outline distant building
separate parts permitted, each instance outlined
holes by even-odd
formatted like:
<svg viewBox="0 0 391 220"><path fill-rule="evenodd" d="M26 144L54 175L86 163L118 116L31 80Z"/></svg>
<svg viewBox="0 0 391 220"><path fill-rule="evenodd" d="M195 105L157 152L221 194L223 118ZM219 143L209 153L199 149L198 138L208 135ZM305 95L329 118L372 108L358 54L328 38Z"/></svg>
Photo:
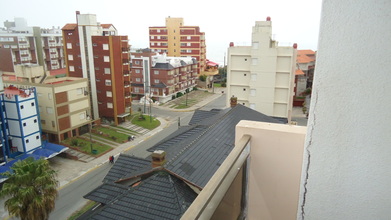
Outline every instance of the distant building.
<svg viewBox="0 0 391 220"><path fill-rule="evenodd" d="M150 48L155 51L161 54L165 53L169 56L176 57L191 57L195 58L198 62L198 68L197 72L198 74L205 69L206 65L206 54L205 33L200 31L200 28L197 26L185 26L182 18L175 18L168 17L166 20L166 26L161 26L149 27Z"/></svg>
<svg viewBox="0 0 391 220"><path fill-rule="evenodd" d="M67 24L62 28L64 39L64 44L67 66L67 74L71 77L81 77L89 79L89 95L92 108L92 119L97 120L101 117L117 124L125 119L123 118L130 114L131 107L130 68L128 36L118 36L116 28L111 24L101 24L97 22L96 15L92 14L81 14L76 11L77 23L73 24Z"/></svg>
<svg viewBox="0 0 391 220"><path fill-rule="evenodd" d="M302 107L305 101L306 96L306 92L311 90L305 90L308 88L312 88L312 85L314 73L316 57L315 56L315 52L311 50L297 50L296 69L295 74L295 78L294 97L293 106L297 106ZM310 103L306 103L306 105Z"/></svg>
<svg viewBox="0 0 391 220"><path fill-rule="evenodd" d="M168 57L165 53L161 55L148 49L144 49L137 52L132 53L132 94L137 101L143 97L147 97L148 100L151 95L153 100L163 103L172 99L172 95L176 95L177 92L184 92L191 89L196 85L197 73L197 62L195 58L187 57Z"/></svg>
<svg viewBox="0 0 391 220"><path fill-rule="evenodd" d="M0 42L3 48L9 48L12 53L12 62L8 61L7 65L12 66L12 64L37 64L44 67L47 70L53 70L63 68L65 68L64 54L62 40L62 34L60 29L53 27L49 29L46 29L38 27L31 27L27 26L27 21L23 18L15 18L14 22L5 21L4 24L5 28L0 28Z"/></svg>
<svg viewBox="0 0 391 220"><path fill-rule="evenodd" d="M272 39L272 25L269 16L267 21L257 21L252 32L252 46L235 46L231 42L228 53L227 90L227 107L229 104L229 99L233 96L237 97L238 103L242 104L270 116L288 119L290 121L292 106L296 59L296 44L292 46L286 47L278 46L278 42Z"/></svg>

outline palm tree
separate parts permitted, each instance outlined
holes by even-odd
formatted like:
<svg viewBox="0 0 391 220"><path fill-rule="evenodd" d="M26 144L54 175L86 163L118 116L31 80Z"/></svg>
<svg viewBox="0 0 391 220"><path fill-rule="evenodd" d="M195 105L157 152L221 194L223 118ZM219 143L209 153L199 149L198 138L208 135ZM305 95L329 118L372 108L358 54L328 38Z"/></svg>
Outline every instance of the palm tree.
<svg viewBox="0 0 391 220"><path fill-rule="evenodd" d="M55 177L56 177L55 171L50 168L48 161L43 159L35 160L32 158L28 158L24 160L16 162L11 168L13 172L11 173L7 172L3 175L9 178L4 184L2 189L0 192L0 198L5 197L9 198L5 203L5 208L7 208L10 215L14 215L21 218L23 220L29 220L48 219L50 212L55 208L55 200L57 196L57 190L58 182Z"/></svg>

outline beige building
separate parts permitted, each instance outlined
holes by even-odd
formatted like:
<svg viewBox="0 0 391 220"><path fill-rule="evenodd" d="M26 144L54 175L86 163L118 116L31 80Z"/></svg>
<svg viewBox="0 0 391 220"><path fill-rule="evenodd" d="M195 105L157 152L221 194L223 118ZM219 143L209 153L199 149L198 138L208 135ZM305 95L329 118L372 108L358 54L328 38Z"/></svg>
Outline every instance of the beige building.
<svg viewBox="0 0 391 220"><path fill-rule="evenodd" d="M260 112L270 116L284 118L290 120L292 108L296 58L297 45L286 47L278 46L278 42L272 39L272 26L269 16L267 21L257 21L252 32L252 46L235 46L231 42L228 52L227 89L227 105L228 107L230 97L234 96L238 98L238 103L249 107Z"/></svg>
<svg viewBox="0 0 391 220"><path fill-rule="evenodd" d="M71 77L65 77L61 78L53 78L45 80L42 84L25 82L5 81L4 84L9 84L21 86L32 86L36 88L37 92L37 96L40 115L41 126L43 134L47 134L47 137L50 142L59 142L67 138L88 132L88 126L91 122L90 117L91 112L89 99L88 96L88 79Z"/></svg>

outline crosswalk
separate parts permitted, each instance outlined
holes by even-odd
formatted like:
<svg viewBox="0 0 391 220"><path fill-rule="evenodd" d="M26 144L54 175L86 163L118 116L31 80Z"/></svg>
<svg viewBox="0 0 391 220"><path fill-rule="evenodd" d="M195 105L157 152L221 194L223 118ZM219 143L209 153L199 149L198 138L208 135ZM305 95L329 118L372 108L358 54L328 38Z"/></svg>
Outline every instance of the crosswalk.
<svg viewBox="0 0 391 220"><path fill-rule="evenodd" d="M120 126L130 130L134 131L141 135L144 135L150 131L150 130L143 128L133 124L130 122L125 122L119 125ZM136 135L135 135L136 137L138 136Z"/></svg>

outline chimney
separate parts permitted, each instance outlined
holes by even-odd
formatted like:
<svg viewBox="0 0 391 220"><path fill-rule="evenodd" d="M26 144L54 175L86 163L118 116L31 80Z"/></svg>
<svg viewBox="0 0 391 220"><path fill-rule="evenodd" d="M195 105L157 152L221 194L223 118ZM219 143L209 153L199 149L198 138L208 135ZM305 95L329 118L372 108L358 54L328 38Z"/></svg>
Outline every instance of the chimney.
<svg viewBox="0 0 391 220"><path fill-rule="evenodd" d="M233 47L234 46L234 42L230 42L229 47Z"/></svg>
<svg viewBox="0 0 391 220"><path fill-rule="evenodd" d="M271 21L271 17L269 15L266 19L266 21Z"/></svg>
<svg viewBox="0 0 391 220"><path fill-rule="evenodd" d="M76 11L76 22L78 25L78 15L80 15L80 11Z"/></svg>
<svg viewBox="0 0 391 220"><path fill-rule="evenodd" d="M293 46L294 49L297 49L297 43L294 43Z"/></svg>
<svg viewBox="0 0 391 220"><path fill-rule="evenodd" d="M230 104L231 108L236 106L237 104L237 97L233 96L230 98Z"/></svg>
<svg viewBox="0 0 391 220"><path fill-rule="evenodd" d="M163 166L166 162L165 155L166 157L166 152L162 150L155 150L152 154L152 166L153 168Z"/></svg>

